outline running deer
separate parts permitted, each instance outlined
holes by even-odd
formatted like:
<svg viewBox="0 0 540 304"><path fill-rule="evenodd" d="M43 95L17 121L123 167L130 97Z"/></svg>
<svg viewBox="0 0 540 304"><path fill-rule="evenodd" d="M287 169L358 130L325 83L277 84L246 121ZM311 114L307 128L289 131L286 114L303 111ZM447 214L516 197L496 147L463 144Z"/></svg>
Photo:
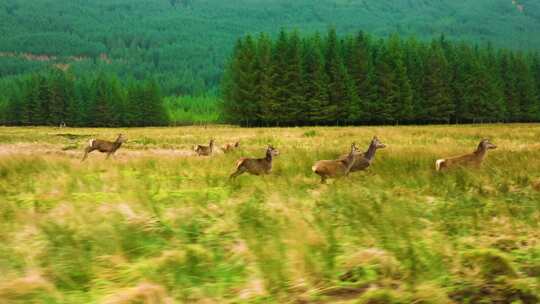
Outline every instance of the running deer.
<svg viewBox="0 0 540 304"><path fill-rule="evenodd" d="M348 175L351 169L354 164L355 158L355 154L358 150L354 142L351 146L351 150L345 159L329 160L321 160L316 162L312 167L313 172L321 177L321 183L325 183L327 178L332 178L346 176Z"/></svg>
<svg viewBox="0 0 540 304"><path fill-rule="evenodd" d="M363 153L355 153L354 158L354 163L349 172L354 172L364 170L368 168L372 163L374 159L376 151L387 146L381 142L375 135L371 142L367 151ZM343 155L340 159L344 159L349 155Z"/></svg>
<svg viewBox="0 0 540 304"><path fill-rule="evenodd" d="M234 143L227 143L221 147L221 148L224 153L228 153L231 152L236 149L239 148L239 142L237 141Z"/></svg>
<svg viewBox="0 0 540 304"><path fill-rule="evenodd" d="M198 155L199 156L208 156L212 154L213 152L214 143L214 139L211 139L208 146L201 145L197 145L194 150Z"/></svg>
<svg viewBox="0 0 540 304"><path fill-rule="evenodd" d="M237 161L236 167L236 171L230 175L230 178L233 179L242 174L247 172L253 175L265 175L270 173L272 169L272 162L274 157L279 155L279 151L272 146L268 146L266 153L266 157L258 159L250 158L242 158Z"/></svg>
<svg viewBox="0 0 540 304"><path fill-rule="evenodd" d="M119 134L116 140L113 142L97 139L92 139L88 142L88 146L85 148L85 152L82 161L83 161L87 158L88 154L95 150L103 153L107 153L107 160L110 156L110 155L115 153L127 139L121 134Z"/></svg>
<svg viewBox="0 0 540 304"><path fill-rule="evenodd" d="M487 139L482 139L477 148L474 152L467 154L459 156L444 159L440 159L435 162L436 171L441 171L452 167L461 166L467 166L480 167L483 161L486 156L488 150L497 148L497 146L493 144Z"/></svg>

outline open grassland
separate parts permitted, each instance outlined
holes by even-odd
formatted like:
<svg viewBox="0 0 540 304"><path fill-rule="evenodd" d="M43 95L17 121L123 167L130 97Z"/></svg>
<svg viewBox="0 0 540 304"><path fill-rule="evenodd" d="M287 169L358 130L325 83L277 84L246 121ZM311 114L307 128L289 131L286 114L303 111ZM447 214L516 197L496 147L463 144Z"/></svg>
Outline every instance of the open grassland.
<svg viewBox="0 0 540 304"><path fill-rule="evenodd" d="M540 125L489 125L475 126L249 129L231 127L110 129L0 128L0 303L482 303L538 303L540 268ZM375 134L389 147L378 152L372 168L322 186L310 168L318 159L332 159L348 151L352 140L364 149ZM433 171L436 158L472 151L483 137L488 137L500 148L490 152L481 170L456 169L443 174ZM227 179L240 155L262 157L267 143L281 150L271 175L263 177L244 175L231 182ZM90 138L114 139L122 131L129 140L108 162L103 154L91 153L87 161L81 164L82 150ZM194 144L206 144L212 136L218 145L240 139L241 149L231 154L197 157L191 149Z"/></svg>

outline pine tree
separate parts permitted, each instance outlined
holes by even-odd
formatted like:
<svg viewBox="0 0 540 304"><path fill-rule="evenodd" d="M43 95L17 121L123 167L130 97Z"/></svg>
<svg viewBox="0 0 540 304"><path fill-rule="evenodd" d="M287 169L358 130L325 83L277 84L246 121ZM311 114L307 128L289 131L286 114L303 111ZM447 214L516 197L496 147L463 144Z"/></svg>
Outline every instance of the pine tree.
<svg viewBox="0 0 540 304"><path fill-rule="evenodd" d="M425 65L425 71L422 90L423 98L423 109L422 118L424 122L430 122L441 123L439 122L449 123L451 118L454 115L455 107L450 96L450 90L448 84L448 69L447 62L442 49L439 44L433 42L428 52Z"/></svg>
<svg viewBox="0 0 540 304"><path fill-rule="evenodd" d="M66 115L65 111L67 107L67 98L65 90L65 85L63 77L63 72L59 70L55 70L50 72L47 80L49 91L49 114L47 124L52 125L58 125L64 122Z"/></svg>
<svg viewBox="0 0 540 304"><path fill-rule="evenodd" d="M317 35L312 39L308 39L304 41L303 52L303 73L304 77L303 82L304 94L305 100L308 106L306 109L304 114L307 119L304 123L319 125L332 123L327 118L326 112L329 104L329 100L326 76L322 51L321 38Z"/></svg>
<svg viewBox="0 0 540 304"><path fill-rule="evenodd" d="M271 123L274 119L273 108L276 108L273 104L274 93L272 83L273 78L272 55L272 41L267 35L262 34L258 37L257 46L257 53L255 67L257 74L256 81L257 103L259 108L258 113L258 121L262 124L266 125Z"/></svg>
<svg viewBox="0 0 540 304"><path fill-rule="evenodd" d="M424 45L420 43L413 37L405 43L404 61L407 72L407 77L411 86L412 97L411 95L412 103L412 114L409 118L411 122L420 120L420 113L422 112L423 102L422 90L423 86L423 77L425 68L424 65L424 60L426 52Z"/></svg>
<svg viewBox="0 0 540 304"><path fill-rule="evenodd" d="M348 72L353 83L354 95L356 97L356 101L349 110L350 114L350 119L355 123L360 123L367 120L366 105L370 97L369 91L371 85L369 77L370 70L372 65L369 46L368 39L363 32L359 32L354 39L350 39L347 41L346 64Z"/></svg>
<svg viewBox="0 0 540 304"><path fill-rule="evenodd" d="M166 111L164 107L163 102L158 84L155 80L151 79L152 80L147 81L144 87L144 96L146 100L146 107L144 111L145 122L144 126L154 126L165 125L167 122L167 118Z"/></svg>
<svg viewBox="0 0 540 304"><path fill-rule="evenodd" d="M388 41L388 54L391 68L395 77L397 88L397 99L393 100L395 103L392 107L393 112L392 114L394 122L405 121L411 121L413 117L413 94L412 89L404 62L404 56L402 48L402 43L397 35L392 35Z"/></svg>
<svg viewBox="0 0 540 304"><path fill-rule="evenodd" d="M134 81L130 81L127 91L126 104L125 119L128 126L143 126L145 122L144 119L144 97L143 90L142 86Z"/></svg>
<svg viewBox="0 0 540 304"><path fill-rule="evenodd" d="M503 85L502 87L506 105L507 113L506 121L513 122L517 122L521 120L522 116L521 106L517 92L517 86L516 88L517 81L516 72L513 55L505 51L501 56L500 63L500 73Z"/></svg>
<svg viewBox="0 0 540 304"><path fill-rule="evenodd" d="M289 83L287 79L288 63L289 38L285 31L281 30L279 34L273 50L273 65L272 63L273 71L273 77L272 82L274 93L274 95L270 109L274 114L274 118L271 123L278 125L284 123L284 117L287 117L289 110L286 105L290 97Z"/></svg>
<svg viewBox="0 0 540 304"><path fill-rule="evenodd" d="M377 53L374 64L373 83L374 96L369 107L369 112L371 116L371 122L378 123L391 123L395 121L394 113L399 99L399 87L396 75L391 65L391 58L386 46L382 45Z"/></svg>
<svg viewBox="0 0 540 304"><path fill-rule="evenodd" d="M326 44L325 63L325 68L328 80L329 106L327 109L327 120L336 122L337 124L346 122L349 118L348 110L354 101L352 94L355 91L351 89L352 83L348 75L342 58L341 47L338 41L335 29L330 29L328 33Z"/></svg>
<svg viewBox="0 0 540 304"><path fill-rule="evenodd" d="M92 89L95 93L94 98L92 101L90 117L91 121L90 126L108 127L112 125L112 115L110 102L111 98L110 90L107 77L103 74L100 74L94 81L92 85Z"/></svg>
<svg viewBox="0 0 540 304"><path fill-rule="evenodd" d="M111 121L111 125L117 127L126 125L126 119L125 115L126 109L125 93L117 77L114 76L109 79L110 85L110 102L109 100L111 111L111 115L110 117Z"/></svg>
<svg viewBox="0 0 540 304"><path fill-rule="evenodd" d="M537 95L534 78L526 59L521 53L519 53L514 59L514 65L516 80L515 88L519 104L522 111L521 121L528 121L526 122L534 121L540 118L540 107L537 99Z"/></svg>
<svg viewBox="0 0 540 304"><path fill-rule="evenodd" d="M297 32L293 32L288 39L287 56L287 69L285 73L285 78L287 82L288 99L283 106L288 109L283 118L284 122L289 125L302 125L307 123L304 114L307 109L304 96L302 67L301 41Z"/></svg>

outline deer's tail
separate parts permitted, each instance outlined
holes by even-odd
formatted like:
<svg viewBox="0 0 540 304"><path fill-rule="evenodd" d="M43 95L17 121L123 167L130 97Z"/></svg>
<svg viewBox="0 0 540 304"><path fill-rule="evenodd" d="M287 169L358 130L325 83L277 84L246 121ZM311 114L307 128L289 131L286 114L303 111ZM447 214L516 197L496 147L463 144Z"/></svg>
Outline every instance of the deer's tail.
<svg viewBox="0 0 540 304"><path fill-rule="evenodd" d="M436 171L440 171L445 161L445 159L440 159L436 161L435 165Z"/></svg>
<svg viewBox="0 0 540 304"><path fill-rule="evenodd" d="M241 158L237 161L236 165L236 169L237 169L241 166L242 166L244 162L247 158Z"/></svg>

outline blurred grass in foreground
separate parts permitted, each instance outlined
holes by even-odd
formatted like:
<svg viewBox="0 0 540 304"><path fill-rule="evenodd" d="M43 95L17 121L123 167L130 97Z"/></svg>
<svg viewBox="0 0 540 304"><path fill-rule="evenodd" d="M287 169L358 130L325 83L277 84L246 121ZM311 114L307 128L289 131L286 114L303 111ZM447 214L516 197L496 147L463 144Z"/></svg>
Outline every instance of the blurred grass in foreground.
<svg viewBox="0 0 540 304"><path fill-rule="evenodd" d="M473 126L247 129L222 126L203 128L77 129L33 128L0 128L0 303L538 303L540 281L540 125L487 125ZM309 168L316 160L338 157L354 141L365 148L374 134L389 146L377 153L374 165L366 172L353 173L348 177L323 186ZM459 169L441 175L433 171L434 159L472 151L482 137L489 137L499 148L489 154L482 170ZM227 180L239 156L262 157L266 144L274 144L282 153L275 161L273 175L262 177L243 175L233 182ZM90 137L111 138L122 131L129 140L109 162L102 153L91 153L87 162L81 163L82 149ZM206 143L213 136L218 145L240 139L242 149L231 154L217 154L211 158L193 156L190 150L195 143Z"/></svg>

